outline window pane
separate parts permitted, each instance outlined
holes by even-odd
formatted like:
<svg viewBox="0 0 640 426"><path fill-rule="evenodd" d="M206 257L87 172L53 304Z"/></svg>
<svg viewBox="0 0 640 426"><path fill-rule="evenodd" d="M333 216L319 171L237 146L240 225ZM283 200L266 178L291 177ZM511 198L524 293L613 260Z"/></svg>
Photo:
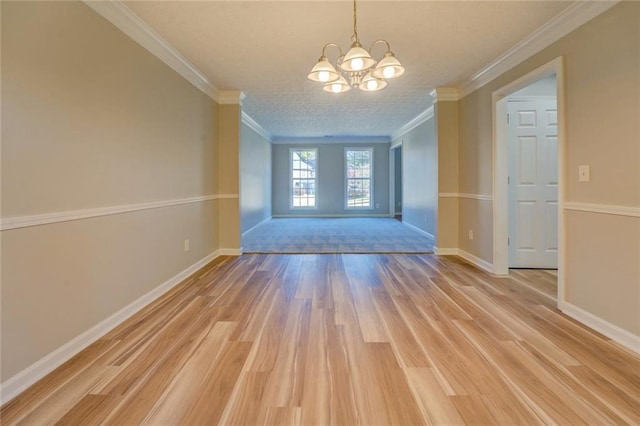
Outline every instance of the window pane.
<svg viewBox="0 0 640 426"><path fill-rule="evenodd" d="M368 208L372 207L371 193L372 191L372 158L373 152L370 147L365 149L360 149L346 150L345 155L346 203L347 207L360 208Z"/></svg>
<svg viewBox="0 0 640 426"><path fill-rule="evenodd" d="M291 150L291 208L302 207L315 207L316 169L316 150Z"/></svg>

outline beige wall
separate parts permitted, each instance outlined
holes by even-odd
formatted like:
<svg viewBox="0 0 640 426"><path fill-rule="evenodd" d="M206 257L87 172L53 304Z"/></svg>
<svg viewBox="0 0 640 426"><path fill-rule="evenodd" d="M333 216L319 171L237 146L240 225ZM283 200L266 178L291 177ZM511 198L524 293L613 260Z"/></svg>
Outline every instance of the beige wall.
<svg viewBox="0 0 640 426"><path fill-rule="evenodd" d="M436 123L437 142L438 186L437 190L439 194L454 194L459 192L459 127L458 102L448 101L439 101L434 104L434 111ZM459 199L451 197L439 197L438 202L436 245L439 249L452 248L458 247L458 241Z"/></svg>
<svg viewBox="0 0 640 426"><path fill-rule="evenodd" d="M492 194L492 140L491 93L538 67L560 56L564 57L566 108L566 159L565 163L566 201L636 207L640 206L640 57L640 2L622 2L486 85L459 101L460 125L460 193ZM618 267L621 254L637 265L639 258L637 218L621 219L617 216L592 213L580 213L580 218L570 212L567 216L566 277L566 301L625 330L638 334L640 323L638 289L640 285L638 270L627 266ZM488 262L492 262L492 207L486 208L483 200L467 200L461 210L459 228L462 235L468 229L485 230L472 241L460 237L460 248ZM577 182L579 164L590 164L592 180L588 183ZM620 237L617 246L610 241L609 228ZM605 268L609 274L607 279L601 275ZM597 253L597 262L588 253Z"/></svg>
<svg viewBox="0 0 640 426"><path fill-rule="evenodd" d="M239 176L239 156L240 142L241 108L239 104L219 105L218 120L218 193L233 196L219 200L219 213L218 222L220 241L220 245L226 249L239 250L241 246L239 193L240 189Z"/></svg>
<svg viewBox="0 0 640 426"><path fill-rule="evenodd" d="M231 180L218 181L218 109L217 104L81 2L2 2L2 218L216 195L220 189L238 192ZM219 248L217 222L220 199L201 202L2 231L1 314L3 382ZM190 239L190 252L183 251L183 240Z"/></svg>

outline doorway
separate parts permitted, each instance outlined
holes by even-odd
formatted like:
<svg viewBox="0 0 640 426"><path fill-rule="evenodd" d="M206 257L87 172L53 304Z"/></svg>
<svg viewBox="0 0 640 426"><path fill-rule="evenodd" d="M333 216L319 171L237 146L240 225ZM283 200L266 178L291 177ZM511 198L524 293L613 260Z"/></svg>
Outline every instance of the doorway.
<svg viewBox="0 0 640 426"><path fill-rule="evenodd" d="M508 204L509 229L508 242L509 249L508 258L508 268L530 268L557 269L558 175L557 146L557 108L556 81L555 74L539 80L507 96Z"/></svg>
<svg viewBox="0 0 640 426"><path fill-rule="evenodd" d="M493 92L492 96L493 130L493 273L497 275L508 275L510 262L509 246L510 248L509 191L510 178L509 167L509 129L507 121L509 110L508 97L536 82L551 77L555 77L555 92L557 99L557 136L555 149L556 155L556 162L554 168L556 172L557 203L555 203L557 238L556 236L557 282L557 302L560 307L564 300L564 255L563 251L565 235L564 230L564 216L563 205L565 185L563 180L565 159L564 144L564 81L563 62L561 56L516 80Z"/></svg>
<svg viewBox="0 0 640 426"><path fill-rule="evenodd" d="M402 221L402 196L403 192L402 165L402 144L399 144L390 148L390 154L389 158L390 164L390 199L389 197L390 203L390 216Z"/></svg>

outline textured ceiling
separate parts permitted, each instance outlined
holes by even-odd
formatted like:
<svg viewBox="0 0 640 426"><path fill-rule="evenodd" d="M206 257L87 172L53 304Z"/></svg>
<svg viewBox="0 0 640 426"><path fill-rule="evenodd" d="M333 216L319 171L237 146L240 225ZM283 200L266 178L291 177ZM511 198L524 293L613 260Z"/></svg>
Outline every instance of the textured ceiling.
<svg viewBox="0 0 640 426"><path fill-rule="evenodd" d="M387 39L397 57L407 69L400 79L390 80L387 88L379 92L352 91L337 95L324 92L321 85L307 80L306 75L317 60L325 43L336 42L346 51L352 32L352 4L348 1L317 2L297 1L136 1L124 3L206 76L218 90L240 90L246 94L242 109L275 137L357 136L390 135L431 105L430 90L436 87L459 85L566 8L571 2L543 1L469 2L447 1L358 1L358 32L363 45L368 48L373 41L380 38ZM384 53L380 45L372 53L377 59ZM330 59L338 56L331 50Z"/></svg>

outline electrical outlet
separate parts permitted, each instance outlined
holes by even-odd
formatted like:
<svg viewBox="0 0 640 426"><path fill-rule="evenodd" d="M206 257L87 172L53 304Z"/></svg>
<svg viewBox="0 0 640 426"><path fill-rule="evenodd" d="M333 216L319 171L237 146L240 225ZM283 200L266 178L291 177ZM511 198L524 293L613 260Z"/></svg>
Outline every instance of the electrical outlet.
<svg viewBox="0 0 640 426"><path fill-rule="evenodd" d="M187 239L185 240L184 241L184 251L187 252L190 250L190 241L191 240Z"/></svg>
<svg viewBox="0 0 640 426"><path fill-rule="evenodd" d="M475 239L474 238L473 230L469 230L468 233L468 238L471 240Z"/></svg>

